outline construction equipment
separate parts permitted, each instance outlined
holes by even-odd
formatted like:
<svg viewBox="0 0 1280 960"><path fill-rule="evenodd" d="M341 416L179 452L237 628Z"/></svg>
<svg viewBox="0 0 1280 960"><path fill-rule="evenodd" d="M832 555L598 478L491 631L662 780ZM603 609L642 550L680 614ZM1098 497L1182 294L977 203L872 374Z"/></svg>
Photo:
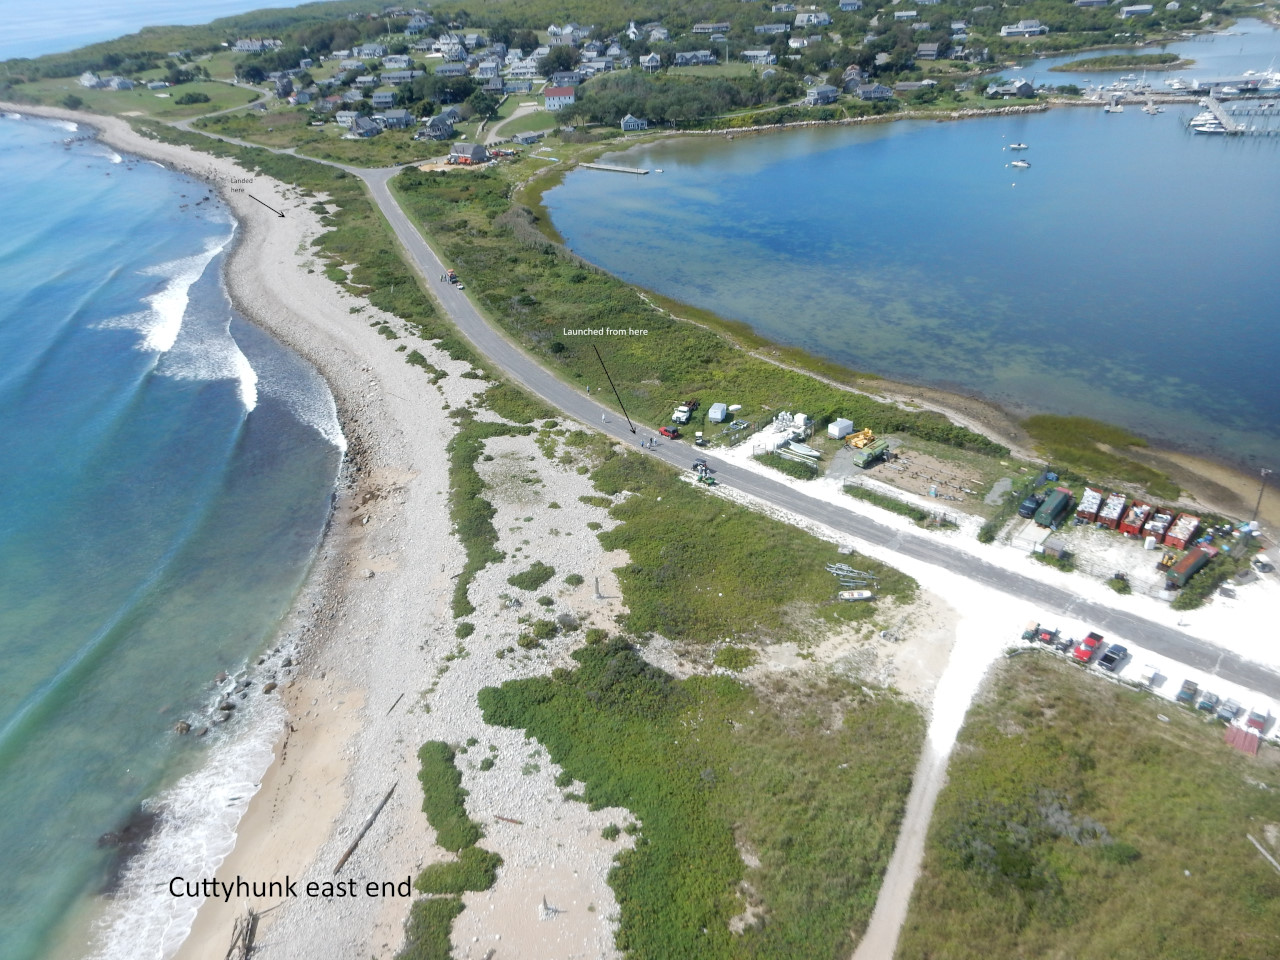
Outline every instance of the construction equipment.
<svg viewBox="0 0 1280 960"><path fill-rule="evenodd" d="M876 438L873 432L869 428L865 428L849 435L845 438L847 444L851 447L858 449L863 449L876 440Z"/></svg>

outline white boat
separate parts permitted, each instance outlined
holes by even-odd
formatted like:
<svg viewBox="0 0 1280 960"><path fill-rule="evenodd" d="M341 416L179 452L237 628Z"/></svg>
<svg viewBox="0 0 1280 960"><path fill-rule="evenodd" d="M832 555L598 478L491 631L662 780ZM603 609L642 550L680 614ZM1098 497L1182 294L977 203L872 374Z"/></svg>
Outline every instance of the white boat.
<svg viewBox="0 0 1280 960"><path fill-rule="evenodd" d="M1028 161L1019 159L1021 160L1016 160L1011 163L1011 167L1022 168L1028 168L1032 165Z"/></svg>
<svg viewBox="0 0 1280 960"><path fill-rule="evenodd" d="M1009 145L1011 150L1024 150L1028 149L1028 145L1024 143L1017 143Z"/></svg>
<svg viewBox="0 0 1280 960"><path fill-rule="evenodd" d="M1236 95L1240 94L1239 88L1230 85L1221 87L1220 92L1224 95Z"/></svg>
<svg viewBox="0 0 1280 960"><path fill-rule="evenodd" d="M1214 123L1210 123L1193 126L1191 128L1195 134L1226 134L1226 129L1222 124L1215 121Z"/></svg>
<svg viewBox="0 0 1280 960"><path fill-rule="evenodd" d="M875 595L872 591L866 590L846 590L837 592L837 599L843 601L867 601L875 599Z"/></svg>
<svg viewBox="0 0 1280 960"><path fill-rule="evenodd" d="M1136 75L1131 73L1121 77L1120 80L1122 82L1136 82L1138 79Z"/></svg>
<svg viewBox="0 0 1280 960"><path fill-rule="evenodd" d="M1104 112L1111 113L1123 113L1124 109L1123 105L1113 101L1104 106Z"/></svg>

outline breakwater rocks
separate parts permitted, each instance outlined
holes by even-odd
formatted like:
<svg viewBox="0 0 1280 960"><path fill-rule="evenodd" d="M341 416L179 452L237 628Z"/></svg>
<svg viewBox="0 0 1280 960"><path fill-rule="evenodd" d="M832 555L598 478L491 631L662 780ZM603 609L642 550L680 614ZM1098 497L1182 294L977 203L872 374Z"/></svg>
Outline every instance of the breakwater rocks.
<svg viewBox="0 0 1280 960"><path fill-rule="evenodd" d="M704 135L717 136L756 133L812 127L821 127L891 122L909 119L932 119L939 122L984 117L1017 115L1043 112L1056 105L1103 105L1099 102L1063 100L986 109L980 108L970 108L941 113L934 111L909 111L830 120L806 120L787 123L702 130L678 130L677 135Z"/></svg>

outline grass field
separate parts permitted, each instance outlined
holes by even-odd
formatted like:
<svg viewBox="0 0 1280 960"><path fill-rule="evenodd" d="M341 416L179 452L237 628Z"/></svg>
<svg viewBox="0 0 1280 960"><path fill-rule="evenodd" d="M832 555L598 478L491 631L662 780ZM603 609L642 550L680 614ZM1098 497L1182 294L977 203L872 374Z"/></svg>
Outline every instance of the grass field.
<svg viewBox="0 0 1280 960"><path fill-rule="evenodd" d="M592 476L598 490L613 495L625 490L633 494L610 510L622 524L598 535L606 549L627 549L631 562L617 572L628 611L624 626L635 633L656 631L673 640L698 643L729 639L819 641L833 623L871 621L877 614L877 605L841 603L835 599L837 583L824 564L842 561L879 576L878 595L905 604L915 599L916 581L893 569L862 556L839 554L834 545L788 525L710 495L681 480L670 467L631 452L606 461Z"/></svg>
<svg viewBox="0 0 1280 960"><path fill-rule="evenodd" d="M250 103L259 98L256 92L213 81L188 83L158 91L149 90L142 86L126 91L86 89L72 79L51 79L24 84L14 90L16 95L29 101L48 105L61 106L65 98L72 95L83 102L83 109L106 114L137 114L164 120L184 119ZM176 99L187 93L200 93L210 97L210 102L178 106ZM157 97L156 93L166 93L168 97Z"/></svg>
<svg viewBox="0 0 1280 960"><path fill-rule="evenodd" d="M1002 663L992 688L971 711L961 734L929 834L925 863L897 954L898 960L1019 960L1030 957L1081 960L1259 960L1280 956L1280 876L1245 837L1250 834L1280 855L1280 756L1268 745L1257 758L1244 757L1223 744L1221 723L1093 676L1046 656L1024 656Z"/></svg>
<svg viewBox="0 0 1280 960"><path fill-rule="evenodd" d="M510 137L520 133L526 133L552 129L557 125L556 116L541 109L532 113L528 113L505 123L499 132L499 137Z"/></svg>
<svg viewBox="0 0 1280 960"><path fill-rule="evenodd" d="M755 691L723 676L677 680L649 665L626 643L617 639L577 650L578 668L483 690L479 699L487 723L524 729L544 746L568 776L586 783L585 800L594 807L618 805L629 809L642 825L634 850L621 853L609 878L621 907L617 946L631 960L754 958L765 960L818 960L844 958L868 919L892 848L922 737L923 721L916 708L879 690L834 681L812 688ZM734 917L742 933L730 932Z"/></svg>

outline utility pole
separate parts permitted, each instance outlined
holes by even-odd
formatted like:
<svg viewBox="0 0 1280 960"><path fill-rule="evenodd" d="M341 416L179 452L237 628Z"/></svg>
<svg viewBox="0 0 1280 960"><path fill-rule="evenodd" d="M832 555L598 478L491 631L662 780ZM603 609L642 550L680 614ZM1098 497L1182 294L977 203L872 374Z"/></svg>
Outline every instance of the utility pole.
<svg viewBox="0 0 1280 960"><path fill-rule="evenodd" d="M1260 476L1261 480L1259 493L1253 514L1250 520L1256 520L1259 512L1266 484L1266 479L1273 471L1268 468L1260 468Z"/></svg>

